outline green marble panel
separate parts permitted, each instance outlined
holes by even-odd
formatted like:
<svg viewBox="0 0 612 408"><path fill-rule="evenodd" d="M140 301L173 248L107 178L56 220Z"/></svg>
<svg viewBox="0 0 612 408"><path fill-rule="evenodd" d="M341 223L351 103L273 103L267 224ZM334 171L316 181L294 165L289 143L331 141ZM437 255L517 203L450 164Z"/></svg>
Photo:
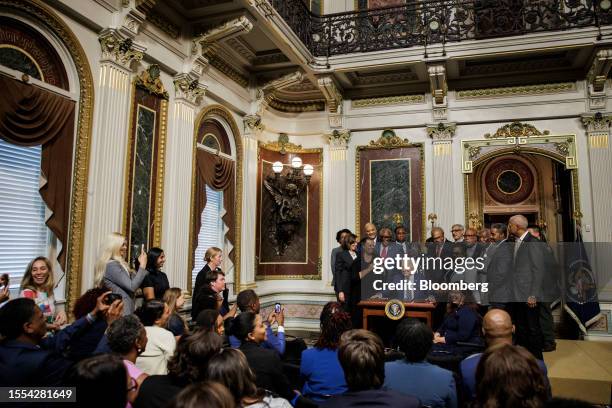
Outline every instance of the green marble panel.
<svg viewBox="0 0 612 408"><path fill-rule="evenodd" d="M132 193L130 242L132 246L131 251L132 257L137 256L141 244L145 244L145 251L149 245L149 235L151 228L152 217L151 210L151 201L153 173L153 160L155 137L155 126L156 112L147 108L142 105L138 105L136 127L136 133L135 144L133 148L134 160L134 164L132 178Z"/></svg>
<svg viewBox="0 0 612 408"><path fill-rule="evenodd" d="M379 230L384 227L388 227L393 231L397 225L402 225L406 227L407 231L407 240L411 241L411 210L410 159L386 159L382 160L373 160L369 161L370 169L370 220L376 225Z"/></svg>

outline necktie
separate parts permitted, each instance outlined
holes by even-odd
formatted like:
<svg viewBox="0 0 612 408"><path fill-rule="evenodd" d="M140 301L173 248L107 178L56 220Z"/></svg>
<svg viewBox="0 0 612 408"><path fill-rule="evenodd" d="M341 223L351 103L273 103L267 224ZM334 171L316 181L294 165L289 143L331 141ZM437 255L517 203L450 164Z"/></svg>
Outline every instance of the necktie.
<svg viewBox="0 0 612 408"><path fill-rule="evenodd" d="M382 250L381 251L381 256L382 258L386 258L387 256L387 247L383 246Z"/></svg>
<svg viewBox="0 0 612 408"><path fill-rule="evenodd" d="M438 245L437 249L436 253L437 251L437 257L440 257L442 251L443 245L443 244L439 245Z"/></svg>
<svg viewBox="0 0 612 408"><path fill-rule="evenodd" d="M518 238L515 243L514 252L514 257L516 257L518 251L522 241L520 238Z"/></svg>

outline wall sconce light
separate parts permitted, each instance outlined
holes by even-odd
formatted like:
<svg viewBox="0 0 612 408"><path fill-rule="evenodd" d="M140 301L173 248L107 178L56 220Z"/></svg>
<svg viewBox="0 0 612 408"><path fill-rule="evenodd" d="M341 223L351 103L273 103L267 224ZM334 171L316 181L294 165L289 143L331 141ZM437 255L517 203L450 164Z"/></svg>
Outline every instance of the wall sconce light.
<svg viewBox="0 0 612 408"><path fill-rule="evenodd" d="M264 181L264 186L273 199L272 217L268 220L268 239L274 245L277 256L282 256L291 244L295 235L299 230L303 222L304 209L302 208L301 195L307 192L307 187L314 172L314 167L310 164L303 165L301 157L296 156L291 159L291 169L283 174L285 165L279 161L273 163L272 168L273 173L268 175Z"/></svg>

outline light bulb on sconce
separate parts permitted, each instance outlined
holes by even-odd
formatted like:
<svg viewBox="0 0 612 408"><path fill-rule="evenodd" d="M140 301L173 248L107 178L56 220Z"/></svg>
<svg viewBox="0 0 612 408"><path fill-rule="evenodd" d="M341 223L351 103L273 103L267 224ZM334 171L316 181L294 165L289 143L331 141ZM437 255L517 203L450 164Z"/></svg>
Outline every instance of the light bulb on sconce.
<svg viewBox="0 0 612 408"><path fill-rule="evenodd" d="M279 161L273 162L272 169L275 174L279 174L281 173L283 169L283 164Z"/></svg>
<svg viewBox="0 0 612 408"><path fill-rule="evenodd" d="M301 158L296 156L291 160L291 164L294 169L298 169L302 167L302 160Z"/></svg>
<svg viewBox="0 0 612 408"><path fill-rule="evenodd" d="M314 173L314 169L312 165L310 164L305 164L303 170L305 176L310 177Z"/></svg>

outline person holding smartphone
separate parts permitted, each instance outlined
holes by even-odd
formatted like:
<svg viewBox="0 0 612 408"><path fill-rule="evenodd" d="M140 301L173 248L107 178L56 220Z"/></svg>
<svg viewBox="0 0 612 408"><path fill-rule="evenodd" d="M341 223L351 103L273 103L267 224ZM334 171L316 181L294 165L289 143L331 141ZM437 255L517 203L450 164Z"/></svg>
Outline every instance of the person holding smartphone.
<svg viewBox="0 0 612 408"><path fill-rule="evenodd" d="M105 286L115 293L121 295L124 304L123 311L123 315L128 315L133 313L135 308L134 294L148 273L147 269L147 254L144 250L144 243L141 247L139 258L139 269L134 275L130 272L129 267L125 259L127 251L127 240L120 233L111 233L105 239L101 247L100 255L95 266L95 282L97 286Z"/></svg>

